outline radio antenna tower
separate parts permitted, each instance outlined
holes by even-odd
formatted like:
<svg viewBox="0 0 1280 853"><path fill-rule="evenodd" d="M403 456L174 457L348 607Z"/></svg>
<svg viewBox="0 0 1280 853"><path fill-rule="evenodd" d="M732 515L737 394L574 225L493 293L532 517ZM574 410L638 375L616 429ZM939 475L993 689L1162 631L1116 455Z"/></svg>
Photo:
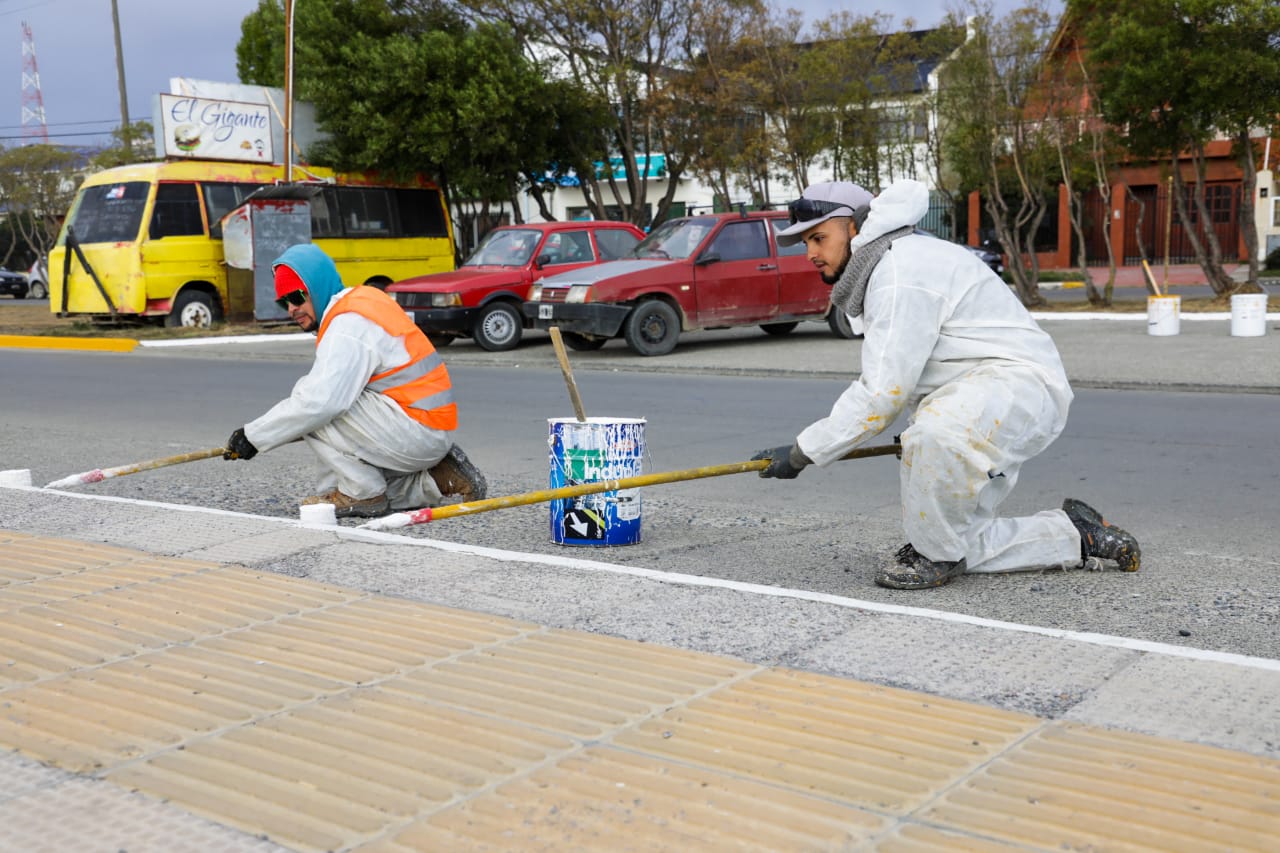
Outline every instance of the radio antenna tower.
<svg viewBox="0 0 1280 853"><path fill-rule="evenodd" d="M33 35L27 22L23 21L21 25L23 34L22 53L22 125L24 138L31 142L48 143L48 133L38 71Z"/></svg>

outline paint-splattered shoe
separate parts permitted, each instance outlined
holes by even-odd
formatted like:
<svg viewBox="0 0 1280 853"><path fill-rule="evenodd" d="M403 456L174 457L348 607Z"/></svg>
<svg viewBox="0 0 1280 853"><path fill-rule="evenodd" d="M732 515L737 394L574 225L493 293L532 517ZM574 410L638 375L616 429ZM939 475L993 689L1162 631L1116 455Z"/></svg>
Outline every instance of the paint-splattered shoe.
<svg viewBox="0 0 1280 853"><path fill-rule="evenodd" d="M310 496L302 500L302 505L311 505L325 503L330 503L335 506L335 518L346 518L350 517L371 518L378 517L386 514L389 509L389 503L385 493L368 499L359 499L349 496L337 489L333 490L321 495Z"/></svg>
<svg viewBox="0 0 1280 853"><path fill-rule="evenodd" d="M1141 551L1138 541L1128 532L1108 523L1096 510L1083 502L1075 499L1065 499L1062 508L1081 535L1082 561L1087 565L1090 558L1114 560L1122 571L1135 572L1140 568Z"/></svg>
<svg viewBox="0 0 1280 853"><path fill-rule="evenodd" d="M446 455L429 472L442 496L459 498L463 502L481 500L485 498L487 491L487 483L485 477L470 461L458 445L454 444Z"/></svg>
<svg viewBox="0 0 1280 853"><path fill-rule="evenodd" d="M966 567L966 560L953 561L932 561L917 552L911 544L907 544L896 552L894 564L878 572L874 580L878 586L897 589L919 589L939 587L949 583L953 578L965 573Z"/></svg>

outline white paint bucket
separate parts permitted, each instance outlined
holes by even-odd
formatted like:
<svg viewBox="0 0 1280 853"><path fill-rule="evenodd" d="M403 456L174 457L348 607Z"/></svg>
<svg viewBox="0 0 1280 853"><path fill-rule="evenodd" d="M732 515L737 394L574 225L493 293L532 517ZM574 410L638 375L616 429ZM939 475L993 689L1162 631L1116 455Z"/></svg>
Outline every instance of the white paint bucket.
<svg viewBox="0 0 1280 853"><path fill-rule="evenodd" d="M333 526L337 524L335 504L330 503L300 504L300 520L302 524L310 526Z"/></svg>
<svg viewBox="0 0 1280 853"><path fill-rule="evenodd" d="M1178 335L1180 330L1180 305L1181 297L1177 295L1165 295L1161 296L1148 296L1148 334L1154 336L1167 336Z"/></svg>
<svg viewBox="0 0 1280 853"><path fill-rule="evenodd" d="M32 477L29 469L13 469L9 470L0 471L0 486L5 487L28 487L32 486Z"/></svg>
<svg viewBox="0 0 1280 853"><path fill-rule="evenodd" d="M1266 333L1267 294L1236 294L1231 297L1231 336L1261 336Z"/></svg>

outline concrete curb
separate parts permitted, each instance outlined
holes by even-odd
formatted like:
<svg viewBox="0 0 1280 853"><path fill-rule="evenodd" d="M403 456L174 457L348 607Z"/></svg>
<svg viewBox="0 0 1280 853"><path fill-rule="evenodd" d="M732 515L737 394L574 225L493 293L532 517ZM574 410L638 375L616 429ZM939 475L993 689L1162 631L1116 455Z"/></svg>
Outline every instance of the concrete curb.
<svg viewBox="0 0 1280 853"><path fill-rule="evenodd" d="M139 340L120 338L92 338L37 336L0 335L0 348L18 348L118 352L130 352L139 346Z"/></svg>

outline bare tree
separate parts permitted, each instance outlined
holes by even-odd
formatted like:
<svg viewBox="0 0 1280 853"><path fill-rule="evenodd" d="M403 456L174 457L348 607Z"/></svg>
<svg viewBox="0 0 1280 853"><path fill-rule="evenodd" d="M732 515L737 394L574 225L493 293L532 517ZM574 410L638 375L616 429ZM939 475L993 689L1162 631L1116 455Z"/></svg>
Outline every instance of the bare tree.
<svg viewBox="0 0 1280 853"><path fill-rule="evenodd" d="M967 39L942 73L944 80L939 101L942 119L948 130L943 150L956 169L962 184L979 189L985 209L1007 257L1009 272L1022 303L1031 306L1044 303L1038 285L1037 231L1049 208L1048 191L1057 185L1057 159L1043 122L1036 119L1030 105L1051 19L1041 0L1036 0L1001 19L994 18L990 3L971 0Z"/></svg>
<svg viewBox="0 0 1280 853"><path fill-rule="evenodd" d="M605 218L606 192L627 220L641 225L650 223L650 183L655 174L648 157L665 152L665 193L657 199L653 222L666 217L680 178L689 164L662 122L657 120L657 106L668 78L686 59L681 50L688 42L686 32L691 16L692 0L471 0L465 3L476 15L504 20L531 43L554 53L563 73L581 87L612 105L614 121L602 146L615 160L606 159L602 170L579 176L589 208L600 218Z"/></svg>

